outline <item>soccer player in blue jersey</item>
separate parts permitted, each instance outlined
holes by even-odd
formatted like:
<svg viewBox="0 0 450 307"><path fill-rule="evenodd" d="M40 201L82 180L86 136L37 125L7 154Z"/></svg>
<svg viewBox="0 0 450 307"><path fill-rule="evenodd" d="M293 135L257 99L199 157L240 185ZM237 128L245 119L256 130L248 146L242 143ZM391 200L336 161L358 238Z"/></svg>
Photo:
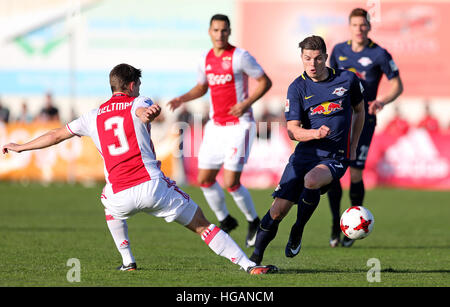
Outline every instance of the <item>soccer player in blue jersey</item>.
<svg viewBox="0 0 450 307"><path fill-rule="evenodd" d="M305 71L291 83L288 89L285 111L288 133L291 139L299 141L294 152L290 157L279 183L273 194L274 200L271 207L261 221L258 231L254 251L250 259L259 264L262 260L265 249L276 234L280 222L287 214L294 204L298 204L297 220L292 227L288 242L285 251L286 257L293 257L299 253L304 226L308 221L319 203L320 195L324 193L331 182L340 178L344 175L350 159L354 159L356 154L356 147L364 122L364 108L361 84L356 75L350 71L330 68L326 66L327 55L325 41L320 36L309 36L298 45L301 49L301 57Z"/></svg>
<svg viewBox="0 0 450 307"><path fill-rule="evenodd" d="M349 70L356 73L364 88L364 97L366 113L365 124L358 145L355 159L349 164L351 181L350 188L350 198L352 206L359 206L363 205L365 190L362 175L370 145L376 124L376 113L382 109L385 105L394 101L402 92L403 88L398 69L391 56L387 51L368 38L371 27L367 11L358 7L349 14L349 26L351 39L335 46L330 57L330 67ZM335 181L329 189L328 194L332 216L332 230L330 242L331 248L340 245L340 204L342 196L342 188L339 181ZM383 73L389 81L389 89L385 97L378 97L377 92ZM347 248L352 245L354 241L344 236L341 244Z"/></svg>

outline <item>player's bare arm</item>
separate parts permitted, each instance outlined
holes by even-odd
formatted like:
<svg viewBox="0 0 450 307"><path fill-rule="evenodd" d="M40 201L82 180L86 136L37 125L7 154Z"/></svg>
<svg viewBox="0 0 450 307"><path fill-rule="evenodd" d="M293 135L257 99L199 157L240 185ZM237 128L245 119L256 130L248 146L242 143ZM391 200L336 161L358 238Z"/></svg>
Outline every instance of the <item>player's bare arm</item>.
<svg viewBox="0 0 450 307"><path fill-rule="evenodd" d="M167 104L172 112L184 103L201 97L207 93L208 89L208 85L207 83L203 84L199 83L198 84L191 89L191 90L184 94L175 98L174 98L167 103Z"/></svg>
<svg viewBox="0 0 450 307"><path fill-rule="evenodd" d="M392 102L399 96L400 96L403 91L403 85L400 76L397 76L389 80L389 84L390 88L388 92L385 97L368 102L369 106L369 111L368 109L369 114L375 114L382 110L384 106Z"/></svg>
<svg viewBox="0 0 450 307"><path fill-rule="evenodd" d="M272 87L272 83L269 77L264 73L262 76L256 79L257 83L256 87L250 96L245 100L240 103L236 104L230 108L229 114L238 117L242 116L250 107L268 91Z"/></svg>
<svg viewBox="0 0 450 307"><path fill-rule="evenodd" d="M355 112L353 114L352 127L351 143L350 148L350 160L355 160L356 158L356 153L357 147L362 130L364 125L365 119L365 109L363 99L360 103L353 107L353 111Z"/></svg>
<svg viewBox="0 0 450 307"><path fill-rule="evenodd" d="M148 107L140 107L136 109L135 113L138 118L145 124L146 124L152 121L158 116L159 116L161 112L161 108L158 104L154 104Z"/></svg>
<svg viewBox="0 0 450 307"><path fill-rule="evenodd" d="M23 144L10 143L3 146L1 151L5 154L10 151L21 153L20 152L38 149L46 148L59 143L74 136L74 135L69 132L65 127L61 127L56 129L51 130L27 143Z"/></svg>
<svg viewBox="0 0 450 307"><path fill-rule="evenodd" d="M318 129L306 129L302 127L301 121L295 120L287 121L287 129L289 137L293 140L299 141L300 142L304 142L316 139L320 139L324 138L329 135L331 131L329 127L323 125Z"/></svg>

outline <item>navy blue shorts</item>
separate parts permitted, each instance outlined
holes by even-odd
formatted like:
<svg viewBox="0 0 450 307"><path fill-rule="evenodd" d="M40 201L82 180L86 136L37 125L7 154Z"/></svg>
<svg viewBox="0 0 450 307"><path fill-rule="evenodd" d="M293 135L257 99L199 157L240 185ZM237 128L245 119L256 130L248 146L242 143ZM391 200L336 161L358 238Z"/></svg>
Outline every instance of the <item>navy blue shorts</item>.
<svg viewBox="0 0 450 307"><path fill-rule="evenodd" d="M360 137L356 153L356 160L351 161L350 164L351 167L360 169L364 169L370 146L374 133L376 125L376 119L371 117L367 118L366 116L366 120L362 131Z"/></svg>
<svg viewBox="0 0 450 307"><path fill-rule="evenodd" d="M316 166L320 164L326 165L330 170L334 180L340 179L345 173L348 167L348 162L345 160L341 160L330 158L308 157L301 157L303 158L294 160L294 155L291 155L278 185L274 192L272 194L273 197L285 199L293 202L297 204L304 187L304 178L307 173ZM321 188L321 194L325 193L330 185Z"/></svg>

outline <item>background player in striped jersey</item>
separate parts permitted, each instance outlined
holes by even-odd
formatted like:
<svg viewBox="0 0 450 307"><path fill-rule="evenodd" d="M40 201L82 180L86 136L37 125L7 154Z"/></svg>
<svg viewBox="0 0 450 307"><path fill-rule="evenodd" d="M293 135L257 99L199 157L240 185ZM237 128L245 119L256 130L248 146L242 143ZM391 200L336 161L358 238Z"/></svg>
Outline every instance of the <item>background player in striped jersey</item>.
<svg viewBox="0 0 450 307"><path fill-rule="evenodd" d="M363 205L365 190L363 180L363 171L376 124L376 113L383 109L385 105L394 101L402 92L403 88L398 69L391 56L387 51L367 37L371 27L367 11L357 7L349 14L349 28L352 39L336 45L333 50L330 57L330 67L349 70L356 73L364 88L363 94L365 103L366 114L365 123L357 149L356 159L350 163L350 174L351 178L350 191L351 206L359 206ZM342 196L342 188L339 181L335 181L328 193L333 222L330 246L335 247L340 243L340 203ZM388 79L390 88L384 97L378 97L378 89L383 73ZM350 247L354 241L344 236L342 246Z"/></svg>
<svg viewBox="0 0 450 307"><path fill-rule="evenodd" d="M246 246L253 246L257 228L260 222L249 191L239 182L244 165L247 161L251 145L256 134L256 126L253 116L251 106L271 88L271 81L257 62L246 50L232 46L228 41L231 33L230 22L227 16L218 14L212 17L210 21L209 34L214 47L202 56L199 71L198 83L188 92L168 102L169 107L174 110L184 103L203 96L210 90L210 119L205 127L204 135L198 158L198 182L209 205L220 222L221 227L224 231L228 232L237 227L237 221L229 215L225 201L225 196L221 186L216 181L216 177L222 166L224 167L224 186L229 192L249 223ZM256 80L256 87L249 96L248 90L248 76Z"/></svg>
<svg viewBox="0 0 450 307"><path fill-rule="evenodd" d="M176 186L175 182L164 176L160 169L160 161L156 160L155 152L151 139L151 122L160 114L161 108L149 99L139 95L141 71L127 64L118 64L110 73L110 83L113 95L107 102L76 119L65 126L50 131L22 145L10 143L2 147L3 154L9 151L19 152L44 148L57 144L74 136L90 136L102 156L104 163L106 184L101 195L101 200L104 206L107 224L116 246L122 257L122 264L118 269L124 271L136 270L137 266L131 250L126 219L138 212L144 212L164 219L168 222L175 221L201 236L204 241L216 254L225 257L251 274L265 274L278 270L273 266L256 266L254 262L250 261L240 248L229 235L213 224L209 223L196 203L185 193Z"/></svg>

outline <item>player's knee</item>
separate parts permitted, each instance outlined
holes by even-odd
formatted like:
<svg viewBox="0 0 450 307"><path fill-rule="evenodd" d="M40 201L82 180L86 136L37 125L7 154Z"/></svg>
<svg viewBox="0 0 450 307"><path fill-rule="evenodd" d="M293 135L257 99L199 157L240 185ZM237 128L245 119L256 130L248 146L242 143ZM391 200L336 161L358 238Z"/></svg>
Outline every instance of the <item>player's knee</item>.
<svg viewBox="0 0 450 307"><path fill-rule="evenodd" d="M217 172L215 171L199 171L197 178L197 181L200 186L207 187L211 186L216 182L216 178Z"/></svg>
<svg viewBox="0 0 450 307"><path fill-rule="evenodd" d="M230 192L236 191L241 185L239 180L225 180L224 183L224 188Z"/></svg>
<svg viewBox="0 0 450 307"><path fill-rule="evenodd" d="M197 179L198 184L202 187L210 187L215 183L215 179L213 179L205 177L200 177L200 175Z"/></svg>
<svg viewBox="0 0 450 307"><path fill-rule="evenodd" d="M286 216L293 204L292 202L284 199L279 198L275 198L275 199L270 209L270 215L273 220L276 220L280 221Z"/></svg>
<svg viewBox="0 0 450 307"><path fill-rule="evenodd" d="M306 174L304 178L304 186L308 189L319 189L323 185L322 182L321 178L316 174L312 172L310 172Z"/></svg>
<svg viewBox="0 0 450 307"><path fill-rule="evenodd" d="M279 220L281 221L285 216L286 215L282 212L277 210L272 211L271 209L270 215L273 220Z"/></svg>
<svg viewBox="0 0 450 307"><path fill-rule="evenodd" d="M241 173L227 170L225 170L224 175L224 188L228 190L229 191L233 191L239 188L240 186L240 179Z"/></svg>

